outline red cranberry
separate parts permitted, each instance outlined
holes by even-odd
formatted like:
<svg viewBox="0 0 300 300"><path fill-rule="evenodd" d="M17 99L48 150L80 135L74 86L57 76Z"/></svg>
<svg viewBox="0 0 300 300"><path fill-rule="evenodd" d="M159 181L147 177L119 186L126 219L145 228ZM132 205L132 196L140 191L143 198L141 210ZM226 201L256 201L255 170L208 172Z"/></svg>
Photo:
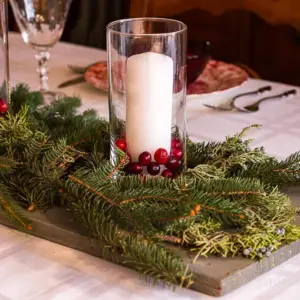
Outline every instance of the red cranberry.
<svg viewBox="0 0 300 300"><path fill-rule="evenodd" d="M155 160L158 164L163 165L168 161L168 154L167 150L163 149L164 148L160 148L158 149L157 149L154 155Z"/></svg>
<svg viewBox="0 0 300 300"><path fill-rule="evenodd" d="M140 154L138 159L140 164L144 166L146 166L150 164L152 159L151 154L148 152L146 151Z"/></svg>
<svg viewBox="0 0 300 300"><path fill-rule="evenodd" d="M140 163L134 162L129 164L128 165L126 169L126 171L130 174L141 174L143 170L143 169L142 165L138 164Z"/></svg>
<svg viewBox="0 0 300 300"><path fill-rule="evenodd" d="M167 163L166 162L166 167L169 169L174 170L178 169L181 165L181 161L176 158L177 157L171 156L170 156Z"/></svg>
<svg viewBox="0 0 300 300"><path fill-rule="evenodd" d="M148 165L147 170L150 175L158 175L160 172L160 165L158 163L152 162Z"/></svg>
<svg viewBox="0 0 300 300"><path fill-rule="evenodd" d="M5 113L6 113L8 109L8 105L1 97L0 99L0 113L4 114Z"/></svg>
<svg viewBox="0 0 300 300"><path fill-rule="evenodd" d="M172 138L171 144L171 148L181 148L181 142L178 138L174 138L173 140Z"/></svg>
<svg viewBox="0 0 300 300"><path fill-rule="evenodd" d="M173 176L173 174L171 170L167 169L166 169L162 172L162 176L166 178L172 178Z"/></svg>
<svg viewBox="0 0 300 300"><path fill-rule="evenodd" d="M170 154L171 152L171 155L180 160L182 158L183 154L182 150L179 148L172 148Z"/></svg>
<svg viewBox="0 0 300 300"><path fill-rule="evenodd" d="M116 147L123 151L124 152L126 152L127 146L126 140L122 139L117 139L115 142Z"/></svg>

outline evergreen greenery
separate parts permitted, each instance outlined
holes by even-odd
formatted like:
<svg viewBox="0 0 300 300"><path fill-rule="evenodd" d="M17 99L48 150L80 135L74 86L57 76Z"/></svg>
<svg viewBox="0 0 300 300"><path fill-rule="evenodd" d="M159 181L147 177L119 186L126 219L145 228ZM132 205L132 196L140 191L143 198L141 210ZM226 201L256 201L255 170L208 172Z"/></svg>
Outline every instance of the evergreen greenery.
<svg viewBox="0 0 300 300"><path fill-rule="evenodd" d="M196 252L195 260L198 256L216 255L227 256L244 255L250 258L261 258L282 245L295 241L300 237L300 229L293 224L297 211L288 196L282 193L279 188L300 183L300 153L295 153L282 162L268 156L262 148L250 149L250 140L242 140L248 128L220 143L195 143L187 140L188 170L173 180L160 177L125 176L123 169L127 163L127 156L119 150L116 165L109 164L109 124L96 116L96 111L89 110L77 115L76 111L81 104L79 98L71 97L61 99L49 106L40 106L43 102L41 94L37 92L30 92L27 86L19 85L12 91L10 111L0 119L0 208L23 230L31 230L30 222L22 216L22 207L30 211L48 208L57 205L69 210L77 221L89 230L91 237L101 241L103 256L135 268L147 279L163 281L168 285L189 286L193 280L193 275L183 261L173 251L174 247L165 247L170 243Z"/></svg>

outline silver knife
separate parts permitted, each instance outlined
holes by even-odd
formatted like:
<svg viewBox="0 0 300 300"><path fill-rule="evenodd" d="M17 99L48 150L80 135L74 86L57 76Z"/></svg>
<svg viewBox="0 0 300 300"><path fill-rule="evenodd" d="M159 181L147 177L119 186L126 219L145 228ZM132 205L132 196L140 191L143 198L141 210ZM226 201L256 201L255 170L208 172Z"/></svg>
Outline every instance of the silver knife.
<svg viewBox="0 0 300 300"><path fill-rule="evenodd" d="M77 77L66 81L58 85L58 88L64 88L72 85L81 83L85 82L85 80L84 76L79 76L81 77Z"/></svg>

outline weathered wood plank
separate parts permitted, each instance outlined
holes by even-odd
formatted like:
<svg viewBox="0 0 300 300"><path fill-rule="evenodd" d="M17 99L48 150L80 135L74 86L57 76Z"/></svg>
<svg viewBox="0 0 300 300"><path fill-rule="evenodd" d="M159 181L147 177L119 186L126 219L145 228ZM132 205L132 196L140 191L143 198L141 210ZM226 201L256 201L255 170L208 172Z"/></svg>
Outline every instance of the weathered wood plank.
<svg viewBox="0 0 300 300"><path fill-rule="evenodd" d="M242 257L230 258L211 257L209 258L200 258L196 263L192 264L194 257L192 253L177 247L167 245L177 252L186 262L191 263L190 267L196 274L196 278L195 282L191 287L191 289L214 296L221 296L228 293L252 280L299 253L300 253L300 239L290 245L285 246L275 252L270 257L265 258L261 261L252 261ZM75 249L97 257L101 257L100 249L101 245L98 241L92 240L88 237L86 230L73 222L69 213L62 209L58 208L54 208L44 213L36 212L32 213L26 212L27 216L32 220L34 224L31 234L50 241ZM0 224L12 227L14 226L1 211L0 214ZM298 190L292 190L290 193L294 201L298 206L300 203L300 199ZM296 221L300 226L300 219L298 216Z"/></svg>

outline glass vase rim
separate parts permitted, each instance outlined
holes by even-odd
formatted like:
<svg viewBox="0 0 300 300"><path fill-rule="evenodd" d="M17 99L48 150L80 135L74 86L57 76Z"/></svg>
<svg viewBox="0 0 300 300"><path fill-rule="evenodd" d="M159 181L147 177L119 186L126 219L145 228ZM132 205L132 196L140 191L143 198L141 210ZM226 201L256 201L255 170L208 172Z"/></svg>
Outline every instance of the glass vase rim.
<svg viewBox="0 0 300 300"><path fill-rule="evenodd" d="M151 17L140 17L138 18L126 18L114 21L109 23L106 27L108 33L111 33L122 36L132 36L130 37L139 36L150 36L148 37L155 36L169 36L181 34L187 31L187 25L181 21L169 18ZM141 20L148 21L161 21L166 23L169 22L175 23L180 25L182 28L178 30L168 32L156 33L139 33L121 32L111 28L115 25L119 23L122 23L134 21L143 21Z"/></svg>

